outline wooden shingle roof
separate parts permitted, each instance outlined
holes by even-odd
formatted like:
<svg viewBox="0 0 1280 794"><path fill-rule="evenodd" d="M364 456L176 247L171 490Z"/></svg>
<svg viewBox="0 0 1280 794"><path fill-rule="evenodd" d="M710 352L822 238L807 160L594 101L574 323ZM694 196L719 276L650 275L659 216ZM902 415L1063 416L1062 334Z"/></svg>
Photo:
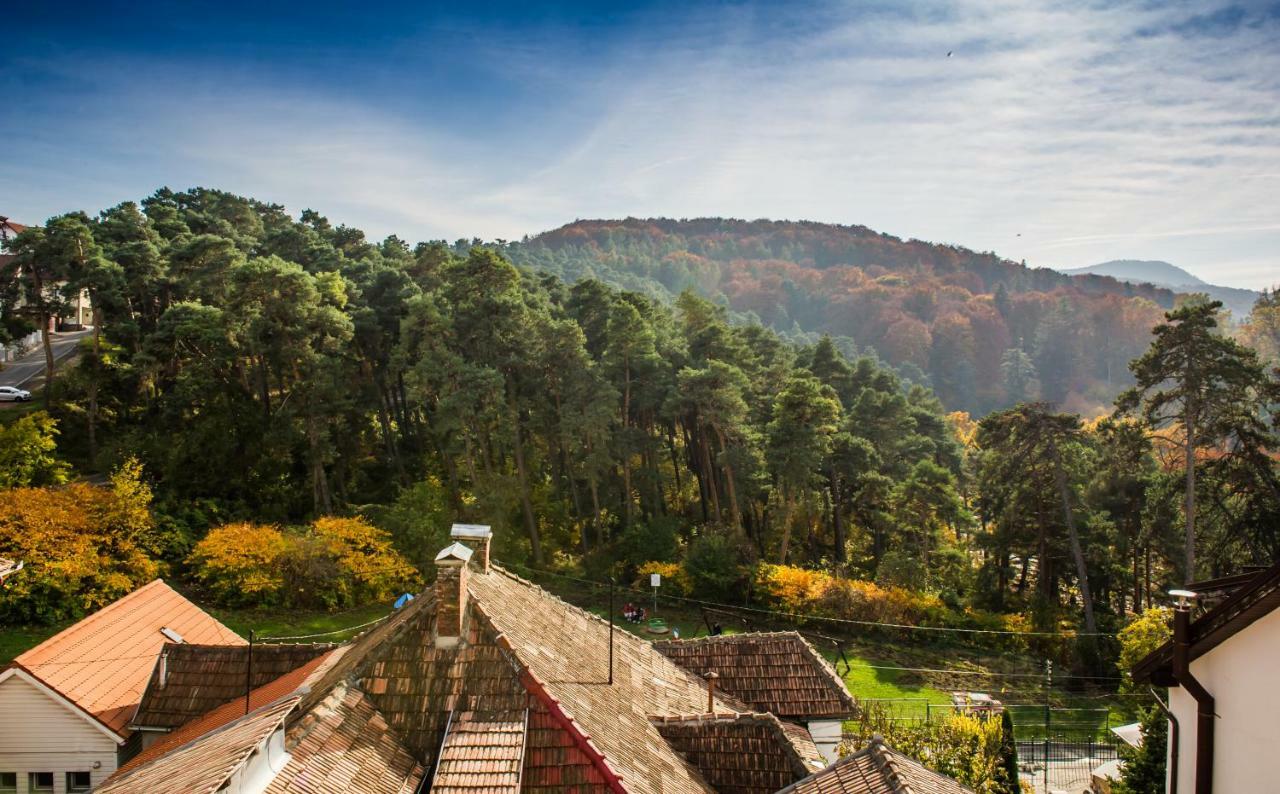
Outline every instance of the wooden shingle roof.
<svg viewBox="0 0 1280 794"><path fill-rule="evenodd" d="M856 711L856 703L831 665L797 632L770 632L715 636L693 639L654 642L654 648L680 666L700 676L713 672L719 675L718 687L757 710L770 712L784 718L805 721L815 719L849 717Z"/></svg>
<svg viewBox="0 0 1280 794"><path fill-rule="evenodd" d="M266 789L266 794L320 794L324 792L343 792L347 794L412 794L418 790L426 771L406 748L395 731L375 708L371 700L356 687L341 683L328 691L327 696L292 724L286 734L286 746L291 758Z"/></svg>
<svg viewBox="0 0 1280 794"><path fill-rule="evenodd" d="M165 683L160 685L162 662L157 658L148 684L130 727L173 729L223 704L244 696L246 685L255 690L337 647L331 644L262 644L253 646L251 670L249 664L249 645L230 646L166 643L162 649Z"/></svg>
<svg viewBox="0 0 1280 794"><path fill-rule="evenodd" d="M973 794L954 779L930 770L915 760L894 751L877 736L864 749L843 758L822 770L781 790L777 794Z"/></svg>
<svg viewBox="0 0 1280 794"><path fill-rule="evenodd" d="M528 713L526 709L515 713L480 713L469 711L453 714L440 752L430 790L436 794L519 794L524 763Z"/></svg>
<svg viewBox="0 0 1280 794"><path fill-rule="evenodd" d="M186 794L212 794L220 790L251 756L283 723L288 714L297 706L300 697L293 695L276 701L168 753L151 762L129 770L119 777L115 777L96 790L102 794L150 794L154 792L182 792Z"/></svg>
<svg viewBox="0 0 1280 794"><path fill-rule="evenodd" d="M789 733L777 716L761 713L729 713L654 718L653 722L660 734L698 770L715 792L739 794L770 794L826 766L803 727Z"/></svg>

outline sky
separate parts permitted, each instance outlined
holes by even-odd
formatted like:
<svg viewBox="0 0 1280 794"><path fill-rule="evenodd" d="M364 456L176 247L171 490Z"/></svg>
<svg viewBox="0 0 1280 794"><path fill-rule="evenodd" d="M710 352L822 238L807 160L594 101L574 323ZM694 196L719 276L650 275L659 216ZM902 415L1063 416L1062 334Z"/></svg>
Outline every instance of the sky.
<svg viewBox="0 0 1280 794"><path fill-rule="evenodd" d="M169 187L213 187L323 214L378 238L394 233L405 239L517 239L582 218L727 216L855 223L903 237L961 245L1046 267L1078 267L1113 259L1165 259L1213 283L1259 288L1280 284L1280 2L1011 2L1007 0L829 3L538 3L310 2L294 10L273 2L35 2L8 7L0 27L0 215L31 223L72 209L92 212Z"/></svg>

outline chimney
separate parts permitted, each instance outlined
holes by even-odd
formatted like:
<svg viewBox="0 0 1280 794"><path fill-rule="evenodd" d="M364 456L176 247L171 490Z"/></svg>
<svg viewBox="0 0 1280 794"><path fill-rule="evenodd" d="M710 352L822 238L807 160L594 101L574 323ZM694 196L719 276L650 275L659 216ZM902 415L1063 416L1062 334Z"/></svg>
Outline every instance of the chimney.
<svg viewBox="0 0 1280 794"><path fill-rule="evenodd" d="M436 624L434 632L434 643L437 648L454 648L460 644L466 616L467 584L468 563L473 554L470 548L456 542L441 551L435 558L437 572L435 591L437 601Z"/></svg>
<svg viewBox="0 0 1280 794"><path fill-rule="evenodd" d="M158 665L158 688L162 690L167 686L167 658L168 652L165 648L160 655Z"/></svg>
<svg viewBox="0 0 1280 794"><path fill-rule="evenodd" d="M465 524L453 524L450 533L452 539L465 545L476 554L477 565L481 573L488 573L490 560L490 544L492 536L491 528L487 525Z"/></svg>
<svg viewBox="0 0 1280 794"><path fill-rule="evenodd" d="M707 713L714 714L714 701L716 686L719 676L716 672L712 671L705 676L707 683Z"/></svg>

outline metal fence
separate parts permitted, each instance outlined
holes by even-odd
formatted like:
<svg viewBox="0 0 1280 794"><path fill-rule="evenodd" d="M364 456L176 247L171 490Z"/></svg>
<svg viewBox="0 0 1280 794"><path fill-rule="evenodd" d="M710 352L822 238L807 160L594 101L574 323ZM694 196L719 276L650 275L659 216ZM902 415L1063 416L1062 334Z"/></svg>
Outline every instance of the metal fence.
<svg viewBox="0 0 1280 794"><path fill-rule="evenodd" d="M1012 717L1021 775L1038 792L1082 792L1091 790L1092 774L1098 767L1118 758L1118 741L1108 728L1121 722L1108 708L1047 707L1042 704L1003 704ZM941 721L952 715L966 712L965 707L931 702L923 698L887 698L860 700L864 708L878 711L880 718L890 721L922 724Z"/></svg>
<svg viewBox="0 0 1280 794"><path fill-rule="evenodd" d="M1019 766L1023 779L1029 781L1038 792L1082 792L1092 790L1092 773L1099 767L1118 758L1117 745L1115 741L1098 740L1091 738L1083 740L1067 735L1041 739L1037 741L1017 741Z"/></svg>

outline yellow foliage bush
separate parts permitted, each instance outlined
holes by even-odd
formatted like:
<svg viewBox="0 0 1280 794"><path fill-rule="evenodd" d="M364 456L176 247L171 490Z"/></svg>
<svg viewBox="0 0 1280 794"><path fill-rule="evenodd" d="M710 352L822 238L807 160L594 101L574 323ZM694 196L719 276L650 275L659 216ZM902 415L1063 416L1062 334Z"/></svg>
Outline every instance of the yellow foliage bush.
<svg viewBox="0 0 1280 794"><path fill-rule="evenodd" d="M336 560L340 573L350 577L356 585L359 595L371 600L382 600L410 585L417 580L417 571L393 546L390 534L359 518L323 517L312 523L312 531L316 537L325 542Z"/></svg>
<svg viewBox="0 0 1280 794"><path fill-rule="evenodd" d="M195 546L190 559L197 577L220 602L233 605L274 603L284 584L284 576L280 563L289 546L285 536L277 527L241 522L215 527Z"/></svg>
<svg viewBox="0 0 1280 794"><path fill-rule="evenodd" d="M110 487L76 483L60 487L16 488L0 491L0 556L25 562L23 572L9 580L0 596L0 617L14 623L53 622L79 617L108 604L158 576L160 568L147 552L154 526L149 508L151 493L140 480L140 467L130 462L114 475Z"/></svg>
<svg viewBox="0 0 1280 794"><path fill-rule="evenodd" d="M642 590L650 590L650 575L656 573L661 576L661 590L663 594L683 597L688 595L691 590L691 583L688 575L680 563L651 561L645 563L638 568L637 577L635 586Z"/></svg>
<svg viewBox="0 0 1280 794"><path fill-rule="evenodd" d="M418 578L415 568L393 548L389 534L359 518L323 517L304 529L283 532L279 527L242 523L229 524L211 530L196 546L190 558L196 576L219 602L230 605L284 605L333 608L386 599L395 593L414 586Z"/></svg>

